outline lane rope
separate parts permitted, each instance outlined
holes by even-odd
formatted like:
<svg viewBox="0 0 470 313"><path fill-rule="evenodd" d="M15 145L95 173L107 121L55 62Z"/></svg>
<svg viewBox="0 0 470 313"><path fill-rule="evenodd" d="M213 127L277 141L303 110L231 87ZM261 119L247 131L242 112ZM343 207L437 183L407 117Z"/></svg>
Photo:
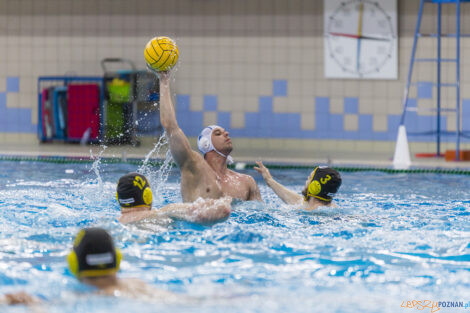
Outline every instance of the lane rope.
<svg viewBox="0 0 470 313"><path fill-rule="evenodd" d="M448 168L422 168L400 169L395 169L386 167L356 166L333 166L333 168L341 172L370 172L374 171L394 174L395 173L408 173L412 174L417 173L434 173L443 174L466 175L470 175L470 169ZM27 156L5 155L0 155L0 161L25 162L39 162L63 164L74 164L93 163L96 159L85 157L46 156ZM143 159L131 158L124 160L120 158L106 157L101 157L100 162L106 164L121 164L143 165ZM264 165L270 169L309 169L313 168L313 165L280 164L268 164L270 163ZM147 165L157 167L163 164L163 159L152 159L147 162ZM251 169L257 165L254 163L247 163L244 168ZM229 168L235 168L236 164L234 165L230 165ZM172 166L177 166L173 162Z"/></svg>

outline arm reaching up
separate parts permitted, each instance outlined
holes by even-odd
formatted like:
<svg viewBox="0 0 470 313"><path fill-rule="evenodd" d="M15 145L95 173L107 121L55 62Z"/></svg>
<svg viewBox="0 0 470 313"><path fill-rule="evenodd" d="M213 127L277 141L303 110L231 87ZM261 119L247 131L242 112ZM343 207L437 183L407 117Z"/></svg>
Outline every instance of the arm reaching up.
<svg viewBox="0 0 470 313"><path fill-rule="evenodd" d="M259 161L255 163L259 166L254 168L257 172L261 174L267 185L287 204L297 204L302 203L303 199L302 196L287 188L273 179L268 169L264 166L262 162Z"/></svg>
<svg viewBox="0 0 470 313"><path fill-rule="evenodd" d="M197 152L193 151L187 138L177 123L175 111L170 90L170 72L159 72L158 74L160 81L160 117L161 123L166 132L171 152L173 157L180 168L190 165L199 155Z"/></svg>

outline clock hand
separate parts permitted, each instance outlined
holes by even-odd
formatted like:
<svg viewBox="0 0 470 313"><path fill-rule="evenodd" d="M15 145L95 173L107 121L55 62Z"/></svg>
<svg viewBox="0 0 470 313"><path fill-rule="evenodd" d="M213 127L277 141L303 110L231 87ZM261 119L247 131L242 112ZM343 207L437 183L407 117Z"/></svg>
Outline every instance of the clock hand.
<svg viewBox="0 0 470 313"><path fill-rule="evenodd" d="M352 34L333 32L328 33L333 36L342 37L346 37L356 39L363 39L379 41L391 41L391 39L387 38L371 36L361 36Z"/></svg>

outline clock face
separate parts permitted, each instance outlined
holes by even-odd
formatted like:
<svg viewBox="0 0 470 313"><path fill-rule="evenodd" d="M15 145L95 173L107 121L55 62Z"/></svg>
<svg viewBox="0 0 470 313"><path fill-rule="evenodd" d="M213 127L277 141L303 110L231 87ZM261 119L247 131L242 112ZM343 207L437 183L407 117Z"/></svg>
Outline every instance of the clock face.
<svg viewBox="0 0 470 313"><path fill-rule="evenodd" d="M397 79L397 59L396 12L396 0L325 0L325 19L324 23L325 33L325 77L330 78L364 78Z"/></svg>

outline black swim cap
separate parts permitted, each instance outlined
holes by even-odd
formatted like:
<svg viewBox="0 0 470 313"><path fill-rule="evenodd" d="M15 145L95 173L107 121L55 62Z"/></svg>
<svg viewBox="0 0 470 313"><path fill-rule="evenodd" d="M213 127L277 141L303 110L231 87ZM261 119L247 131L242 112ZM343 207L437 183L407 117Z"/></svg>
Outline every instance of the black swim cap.
<svg viewBox="0 0 470 313"><path fill-rule="evenodd" d="M307 188L303 193L305 199L307 202L309 197L314 197L321 200L328 202L332 202L332 197L338 190L341 185L342 181L340 174L335 170L329 167L316 167L312 178Z"/></svg>
<svg viewBox="0 0 470 313"><path fill-rule="evenodd" d="M88 228L80 231L75 238L72 252L68 256L69 268L74 275L78 277L91 277L104 276L118 272L121 259L121 254L119 250L115 249L111 236L102 228Z"/></svg>
<svg viewBox="0 0 470 313"><path fill-rule="evenodd" d="M140 174L136 173L130 173L121 177L118 182L117 187L117 191L116 196L119 203L121 207L132 207L144 205L147 206L151 206L153 197L151 189L148 181L146 177Z"/></svg>

